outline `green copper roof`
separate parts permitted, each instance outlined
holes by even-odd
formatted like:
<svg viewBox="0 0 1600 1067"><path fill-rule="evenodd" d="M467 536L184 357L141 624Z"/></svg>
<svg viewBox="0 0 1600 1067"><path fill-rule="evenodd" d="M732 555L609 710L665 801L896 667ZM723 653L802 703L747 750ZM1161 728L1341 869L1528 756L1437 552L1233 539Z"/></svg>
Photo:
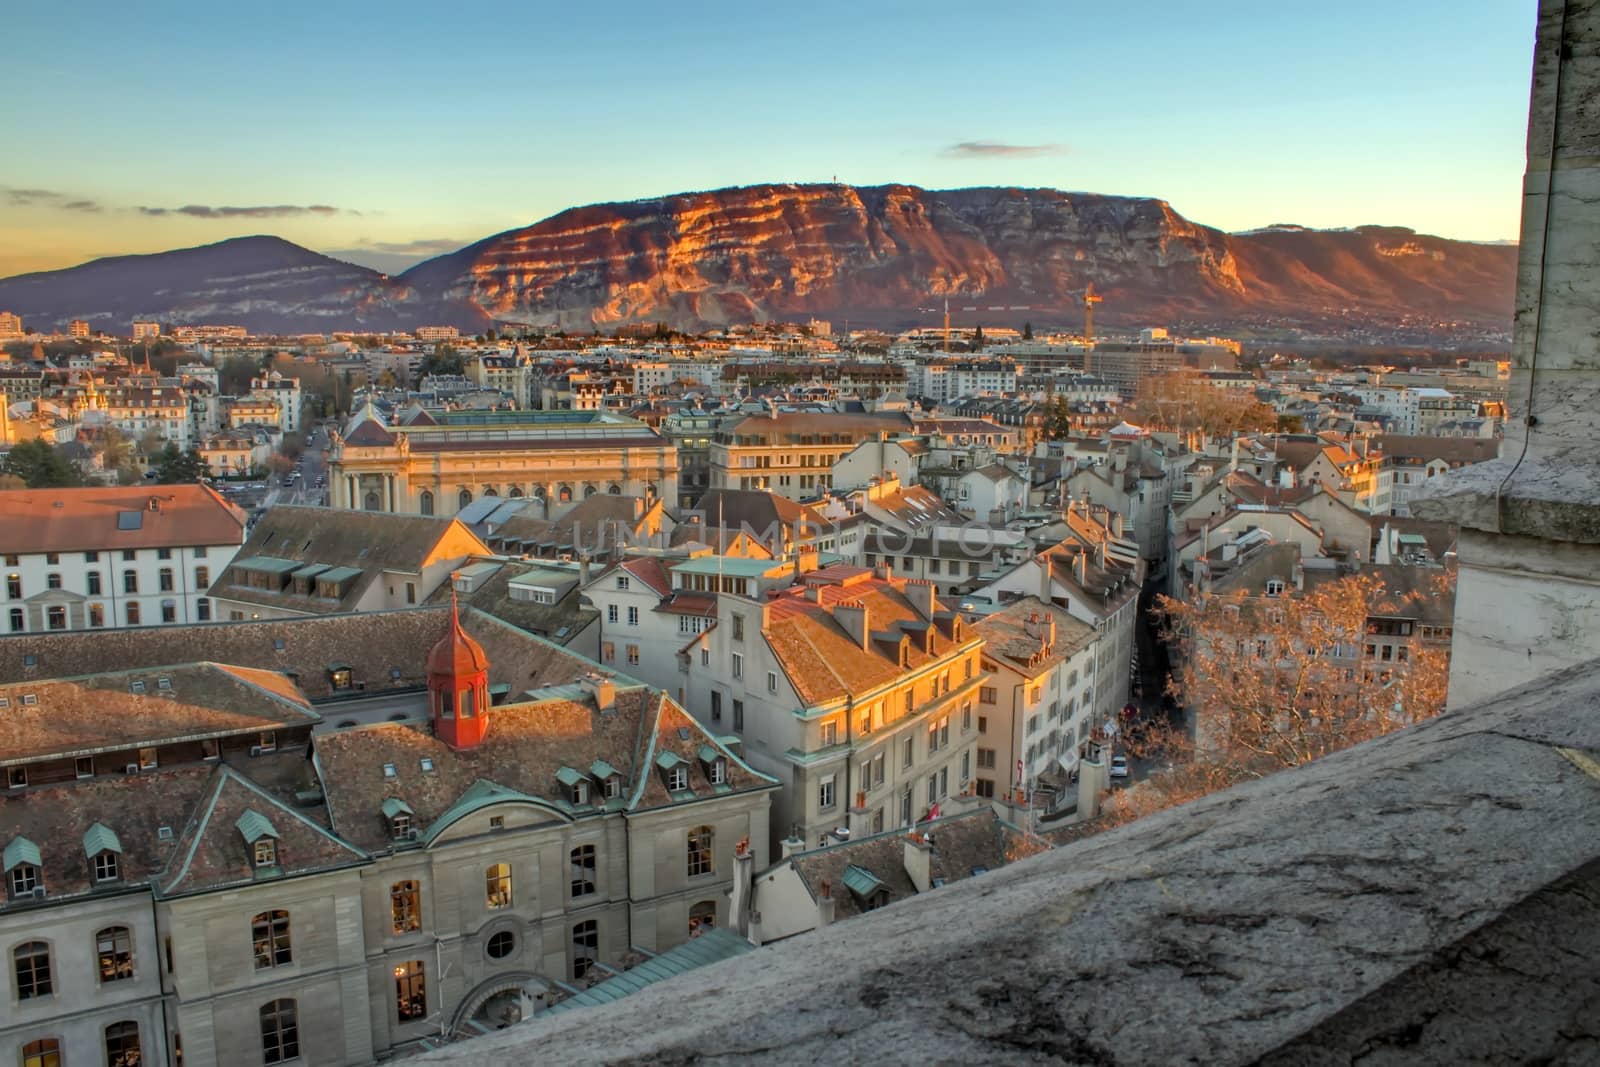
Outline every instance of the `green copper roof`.
<svg viewBox="0 0 1600 1067"><path fill-rule="evenodd" d="M27 838L19 836L11 840L3 850L3 858L4 870L9 871L20 864L29 864L36 867L42 866L41 854L37 846Z"/></svg>
<svg viewBox="0 0 1600 1067"><path fill-rule="evenodd" d="M100 822L95 822L84 834L83 841L86 855L92 857L106 851L121 853L122 849L118 837L111 829Z"/></svg>
<svg viewBox="0 0 1600 1067"><path fill-rule="evenodd" d="M413 814L413 809L403 800L396 798L387 798L382 803L381 810L386 819L392 820L398 815L404 814L409 815Z"/></svg>
<svg viewBox="0 0 1600 1067"><path fill-rule="evenodd" d="M753 950L753 945L730 929L713 928L625 972L598 984L549 1008L546 1015L575 1008L610 1003L662 980L674 977L702 966L738 956Z"/></svg>
<svg viewBox="0 0 1600 1067"><path fill-rule="evenodd" d="M857 896L864 898L869 896L882 887L883 883L872 872L851 863L845 870L841 880L848 889Z"/></svg>
<svg viewBox="0 0 1600 1067"><path fill-rule="evenodd" d="M597 760L591 764L590 771L595 778L602 780L615 776L621 775L614 767L604 760Z"/></svg>
<svg viewBox="0 0 1600 1067"><path fill-rule="evenodd" d="M669 770L674 767L684 762L678 755L669 751L658 755L655 762L658 767Z"/></svg>
<svg viewBox="0 0 1600 1067"><path fill-rule="evenodd" d="M280 574L294 571L302 566L301 562L281 558L262 555L234 561L234 565L243 569Z"/></svg>
<svg viewBox="0 0 1600 1067"><path fill-rule="evenodd" d="M722 758L722 753L715 747L707 744L703 744L698 747L697 753L700 760L708 764L714 763L718 759Z"/></svg>
<svg viewBox="0 0 1600 1067"><path fill-rule="evenodd" d="M262 837L271 837L275 839L279 836L268 819L264 816L252 809L247 809L236 821L235 825L247 842L253 843Z"/></svg>
<svg viewBox="0 0 1600 1067"><path fill-rule="evenodd" d="M558 770L557 777L562 784L569 786L573 786L581 782L586 780L586 776L581 772L569 767L563 766Z"/></svg>

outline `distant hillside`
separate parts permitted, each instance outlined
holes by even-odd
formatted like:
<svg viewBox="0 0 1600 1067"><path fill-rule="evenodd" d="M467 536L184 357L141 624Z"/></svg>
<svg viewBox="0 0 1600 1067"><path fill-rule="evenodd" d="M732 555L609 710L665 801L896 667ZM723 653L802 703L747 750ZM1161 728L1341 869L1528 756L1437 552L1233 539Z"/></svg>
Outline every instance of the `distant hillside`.
<svg viewBox="0 0 1600 1067"><path fill-rule="evenodd" d="M934 323L946 295L960 322L1076 324L1086 283L1105 296L1096 321L1122 325L1258 323L1310 331L1412 324L1449 332L1506 329L1511 319L1517 247L1445 240L1390 226L1319 232L1287 224L1234 235L1190 222L1161 200L1011 187L930 191L908 186L768 185L577 208L419 264L393 280L266 236L151 256L125 257L0 281L0 304L44 329L77 316L122 332L136 315L175 321L239 322L256 329L384 328L442 321L474 329L497 320L579 329L658 321L692 329L756 320L819 317L895 327Z"/></svg>

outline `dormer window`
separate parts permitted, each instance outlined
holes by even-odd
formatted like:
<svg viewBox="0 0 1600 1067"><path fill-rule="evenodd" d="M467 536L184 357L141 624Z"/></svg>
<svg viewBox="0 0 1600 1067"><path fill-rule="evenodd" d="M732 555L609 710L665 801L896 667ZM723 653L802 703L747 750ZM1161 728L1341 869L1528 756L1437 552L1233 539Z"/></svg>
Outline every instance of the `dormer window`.
<svg viewBox="0 0 1600 1067"><path fill-rule="evenodd" d="M621 776L613 775L608 777L604 781L604 794L607 799L615 799L621 796Z"/></svg>
<svg viewBox="0 0 1600 1067"><path fill-rule="evenodd" d="M1286 583L1280 579L1269 579L1266 584L1266 595L1270 597L1277 597L1284 594L1286 587Z"/></svg>
<svg viewBox="0 0 1600 1067"><path fill-rule="evenodd" d="M680 765L672 768L668 771L668 791L682 791L688 789L688 774L687 769Z"/></svg>
<svg viewBox="0 0 1600 1067"><path fill-rule="evenodd" d="M558 769L557 777L564 799L573 806L588 806L591 802L591 782L589 776L570 767L564 766Z"/></svg>
<svg viewBox="0 0 1600 1067"><path fill-rule="evenodd" d="M278 864L277 842L278 834L268 819L253 809L247 809L236 821L235 825L246 843L253 867L257 869L271 868Z"/></svg>
<svg viewBox="0 0 1600 1067"><path fill-rule="evenodd" d="M719 758L711 762L708 775L710 782L714 785L727 784L727 765L724 759Z"/></svg>
<svg viewBox="0 0 1600 1067"><path fill-rule="evenodd" d="M11 899L31 898L42 893L42 859L38 847L25 837L15 837L7 844L3 853L4 868Z"/></svg>
<svg viewBox="0 0 1600 1067"><path fill-rule="evenodd" d="M335 690L349 690L352 686L353 677L352 668L344 664L332 664L329 669L330 685Z"/></svg>
<svg viewBox="0 0 1600 1067"><path fill-rule="evenodd" d="M580 780L572 785L570 795L570 802L576 806L584 806L590 803L590 784L584 780Z"/></svg>
<svg viewBox="0 0 1600 1067"><path fill-rule="evenodd" d="M399 840L410 840L413 834L413 823L414 811L402 800L393 797L385 799L381 807L382 813L389 826L391 839Z"/></svg>
<svg viewBox="0 0 1600 1067"><path fill-rule="evenodd" d="M85 852L89 858L95 883L114 882L120 880L120 856L122 851L119 840L114 832L102 823L96 822L85 832L83 840Z"/></svg>

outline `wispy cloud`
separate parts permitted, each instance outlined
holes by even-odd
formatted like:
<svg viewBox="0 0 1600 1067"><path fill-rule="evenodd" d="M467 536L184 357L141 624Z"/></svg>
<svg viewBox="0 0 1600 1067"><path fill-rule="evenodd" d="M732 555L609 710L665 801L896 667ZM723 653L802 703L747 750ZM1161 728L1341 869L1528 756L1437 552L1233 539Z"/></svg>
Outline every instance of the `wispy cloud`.
<svg viewBox="0 0 1600 1067"><path fill-rule="evenodd" d="M140 214L153 217L178 216L207 219L260 218L280 218L308 216L360 215L356 212L327 205L271 205L245 206L215 206L192 204L174 208L141 206L137 209Z"/></svg>
<svg viewBox="0 0 1600 1067"><path fill-rule="evenodd" d="M8 187L4 189L7 203L12 206L34 206L66 211L84 213L98 213L104 209L96 200L75 197L58 191L41 189L21 189Z"/></svg>
<svg viewBox="0 0 1600 1067"><path fill-rule="evenodd" d="M469 241L452 238L419 239L408 241L374 241L362 236L351 250L367 251L400 255L431 255L452 252L465 246Z"/></svg>
<svg viewBox="0 0 1600 1067"><path fill-rule="evenodd" d="M974 159L1056 156L1067 154L1067 145L1053 143L1037 144L1014 144L984 140L959 142L947 147L942 153L947 156Z"/></svg>

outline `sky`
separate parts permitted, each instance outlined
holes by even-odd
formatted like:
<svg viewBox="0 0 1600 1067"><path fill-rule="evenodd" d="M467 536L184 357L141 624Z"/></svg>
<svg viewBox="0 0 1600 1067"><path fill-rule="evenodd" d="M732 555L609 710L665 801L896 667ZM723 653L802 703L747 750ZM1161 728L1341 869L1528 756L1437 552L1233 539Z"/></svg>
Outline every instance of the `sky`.
<svg viewBox="0 0 1600 1067"><path fill-rule="evenodd" d="M1533 0L1349 0L1336 4L1243 0L1058 0L1036 3L871 0L455 3L345 0L262 4L8 0L0 112L0 276L264 232L386 270L585 204L772 181L899 182L937 188L1012 184L1162 198L1191 220L1231 231L1284 222L1327 228L1382 223L1468 240L1516 239L1535 16Z"/></svg>

